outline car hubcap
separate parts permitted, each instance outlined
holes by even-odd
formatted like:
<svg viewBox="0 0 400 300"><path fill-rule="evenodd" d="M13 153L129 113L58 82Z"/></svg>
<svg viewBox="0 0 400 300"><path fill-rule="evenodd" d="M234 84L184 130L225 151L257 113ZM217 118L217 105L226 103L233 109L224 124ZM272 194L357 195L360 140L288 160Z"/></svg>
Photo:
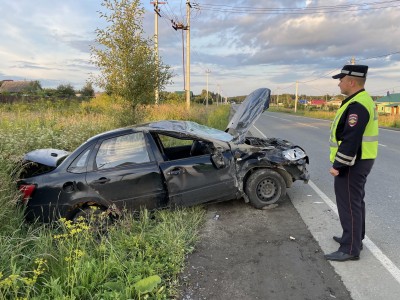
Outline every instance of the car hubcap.
<svg viewBox="0 0 400 300"><path fill-rule="evenodd" d="M257 187L257 195L260 199L264 200L268 200L272 198L276 195L277 190L276 187L275 182L270 179L266 179L262 181L261 181Z"/></svg>

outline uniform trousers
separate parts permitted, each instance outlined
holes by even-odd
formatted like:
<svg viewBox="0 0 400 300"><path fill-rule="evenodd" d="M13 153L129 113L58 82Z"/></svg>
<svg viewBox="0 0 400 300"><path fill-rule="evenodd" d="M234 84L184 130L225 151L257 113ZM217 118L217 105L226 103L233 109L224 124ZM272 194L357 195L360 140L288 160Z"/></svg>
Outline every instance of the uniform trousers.
<svg viewBox="0 0 400 300"><path fill-rule="evenodd" d="M365 186L367 177L371 170L374 163L374 159L368 159L366 160L357 160L353 166L342 168L339 170L339 175L334 177L334 187L339 217L343 231L339 251L352 255L359 256L361 244L365 234L365 204L364 200L365 192Z"/></svg>

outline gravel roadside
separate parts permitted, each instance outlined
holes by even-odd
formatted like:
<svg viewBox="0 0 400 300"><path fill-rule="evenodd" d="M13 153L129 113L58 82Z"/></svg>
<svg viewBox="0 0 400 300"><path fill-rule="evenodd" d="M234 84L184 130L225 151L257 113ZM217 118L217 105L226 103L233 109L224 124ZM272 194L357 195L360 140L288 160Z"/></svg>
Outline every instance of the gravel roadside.
<svg viewBox="0 0 400 300"><path fill-rule="evenodd" d="M278 300L286 299L290 300L309 299L351 299L350 294L333 268L324 258L321 249L309 231L288 197L279 201L277 205L271 205L268 209L260 210L254 208L242 200L238 200L214 204L207 206L207 220L201 231L201 236L195 250L187 259L187 267L181 276L182 285L179 299L184 300L211 299L244 300L261 299Z"/></svg>

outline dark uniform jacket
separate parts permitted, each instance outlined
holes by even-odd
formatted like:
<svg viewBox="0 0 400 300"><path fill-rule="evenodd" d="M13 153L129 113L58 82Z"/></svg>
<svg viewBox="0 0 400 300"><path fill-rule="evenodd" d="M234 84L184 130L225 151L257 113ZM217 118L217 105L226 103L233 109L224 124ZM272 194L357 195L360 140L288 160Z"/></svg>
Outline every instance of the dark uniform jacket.
<svg viewBox="0 0 400 300"><path fill-rule="evenodd" d="M337 141L341 141L341 144L339 145L338 152L348 156L353 157L357 155L356 161L361 158L361 145L364 131L369 121L369 114L367 109L361 104L357 102L353 102L355 103L351 103L343 113L338 123L336 131L336 137ZM338 170L348 166L341 163L335 160L333 164L333 168ZM341 106L342 106L349 101L359 93L365 90L363 89L348 97L342 102Z"/></svg>

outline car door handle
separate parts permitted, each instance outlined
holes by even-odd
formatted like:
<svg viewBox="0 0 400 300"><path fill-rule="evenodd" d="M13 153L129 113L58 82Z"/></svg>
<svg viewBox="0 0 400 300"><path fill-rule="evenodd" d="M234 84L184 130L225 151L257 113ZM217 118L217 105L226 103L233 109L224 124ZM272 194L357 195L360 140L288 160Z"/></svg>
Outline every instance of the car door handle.
<svg viewBox="0 0 400 300"><path fill-rule="evenodd" d="M170 175L179 175L185 173L185 170L181 168L175 168L173 169L166 174Z"/></svg>
<svg viewBox="0 0 400 300"><path fill-rule="evenodd" d="M103 177L101 178L97 179L99 180L94 180L93 183L96 184L103 184L108 182L111 180L108 178Z"/></svg>

